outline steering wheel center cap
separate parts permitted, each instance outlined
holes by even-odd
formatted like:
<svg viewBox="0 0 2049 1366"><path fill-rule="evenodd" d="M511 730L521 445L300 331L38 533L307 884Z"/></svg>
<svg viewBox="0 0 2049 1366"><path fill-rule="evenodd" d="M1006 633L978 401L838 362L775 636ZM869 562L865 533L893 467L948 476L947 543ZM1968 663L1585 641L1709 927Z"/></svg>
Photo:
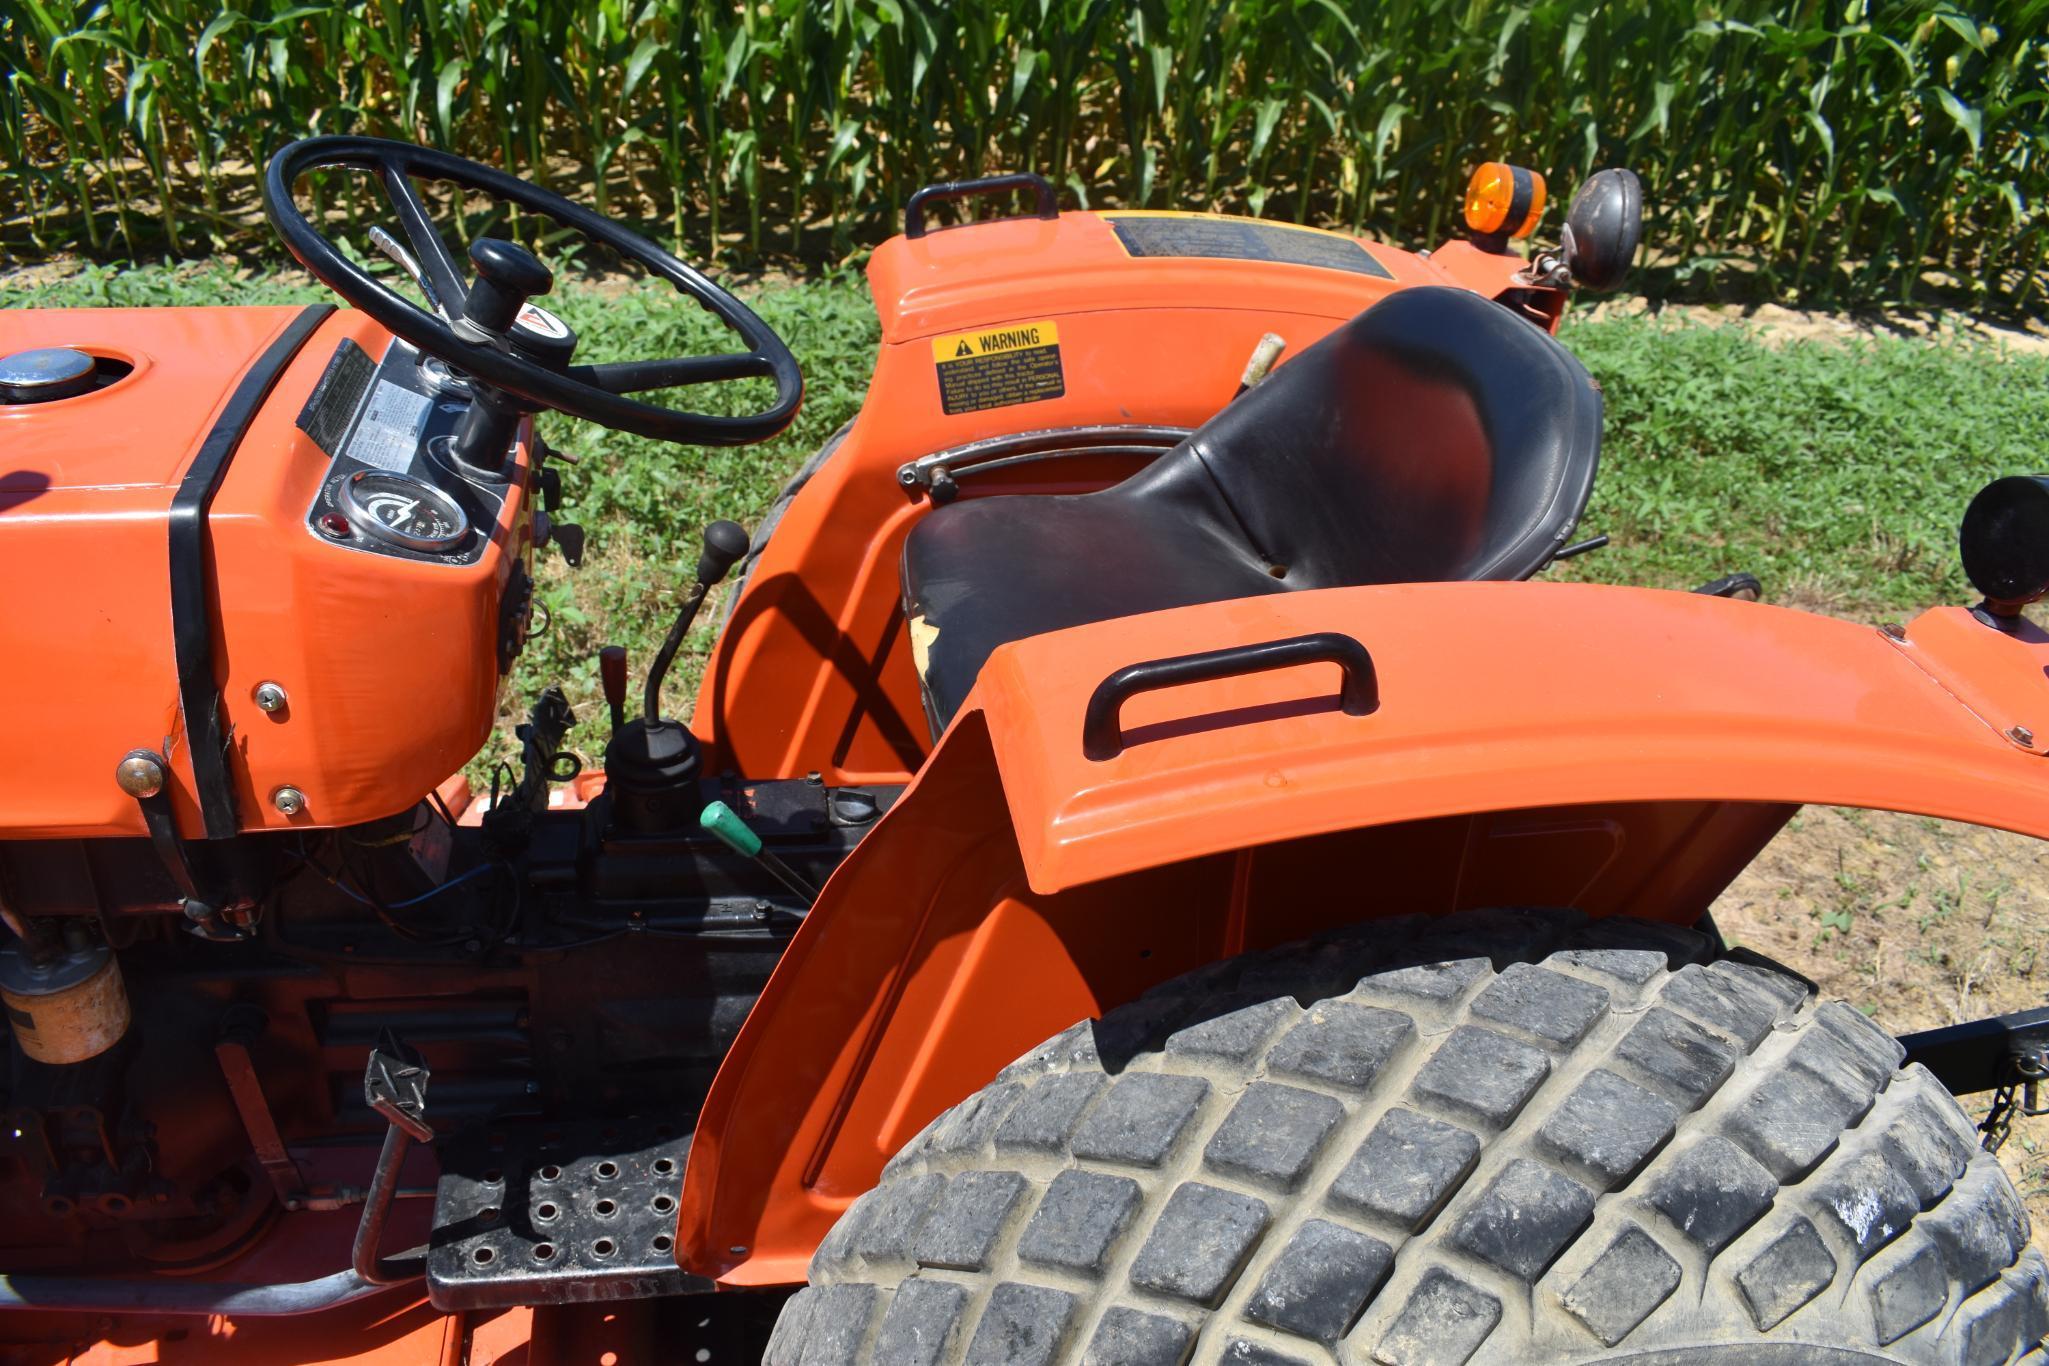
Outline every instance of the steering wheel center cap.
<svg viewBox="0 0 2049 1366"><path fill-rule="evenodd" d="M547 341L559 342L567 340L573 335L570 328L558 317L549 311L530 302L522 305L515 319L514 330L515 335L522 336L530 335Z"/></svg>
<svg viewBox="0 0 2049 1366"><path fill-rule="evenodd" d="M522 304L506 337L514 348L548 365L566 367L574 353L578 338L573 330L556 314L531 302Z"/></svg>

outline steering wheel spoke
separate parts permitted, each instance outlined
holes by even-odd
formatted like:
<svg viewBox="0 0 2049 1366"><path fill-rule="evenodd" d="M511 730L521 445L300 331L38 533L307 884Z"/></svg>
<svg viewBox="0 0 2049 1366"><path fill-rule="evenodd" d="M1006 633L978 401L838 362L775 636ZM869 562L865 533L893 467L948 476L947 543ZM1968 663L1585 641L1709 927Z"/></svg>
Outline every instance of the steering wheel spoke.
<svg viewBox="0 0 2049 1366"><path fill-rule="evenodd" d="M619 395L754 377L773 377L773 362L765 355L753 352L645 361L610 362L568 367L567 374L573 379L593 385L609 393Z"/></svg>
<svg viewBox="0 0 2049 1366"><path fill-rule="evenodd" d="M460 317L468 291L464 275L452 252L448 248L404 166L388 161L379 164L376 173L434 297L430 302L448 319Z"/></svg>

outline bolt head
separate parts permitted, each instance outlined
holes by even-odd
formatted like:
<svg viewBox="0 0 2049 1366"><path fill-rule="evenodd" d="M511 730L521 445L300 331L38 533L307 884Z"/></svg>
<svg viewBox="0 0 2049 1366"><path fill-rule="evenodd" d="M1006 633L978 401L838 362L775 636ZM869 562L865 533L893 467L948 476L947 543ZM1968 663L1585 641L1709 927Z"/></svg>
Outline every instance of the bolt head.
<svg viewBox="0 0 2049 1366"><path fill-rule="evenodd" d="M267 713L275 713L284 709L288 701L288 697L284 688L275 682L266 681L258 685L253 694L255 703L260 710Z"/></svg>
<svg viewBox="0 0 2049 1366"><path fill-rule="evenodd" d="M155 796L162 790L165 778L163 766L157 756L144 752L135 752L124 757L117 766L116 779L118 786L131 797L141 799Z"/></svg>
<svg viewBox="0 0 2049 1366"><path fill-rule="evenodd" d="M271 798L274 808L286 817L292 817L301 813L305 808L305 797L301 791L291 786L282 786L274 791Z"/></svg>
<svg viewBox="0 0 2049 1366"><path fill-rule="evenodd" d="M2014 726L2007 733L2009 739L2024 747L2033 747L2034 741L2033 733L2025 726Z"/></svg>

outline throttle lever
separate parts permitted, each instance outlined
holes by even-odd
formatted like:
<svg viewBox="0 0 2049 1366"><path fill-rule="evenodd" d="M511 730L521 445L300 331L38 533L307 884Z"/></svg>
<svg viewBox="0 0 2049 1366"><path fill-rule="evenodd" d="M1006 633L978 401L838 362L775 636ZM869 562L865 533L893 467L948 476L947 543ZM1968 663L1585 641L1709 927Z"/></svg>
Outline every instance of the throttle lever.
<svg viewBox="0 0 2049 1366"><path fill-rule="evenodd" d="M381 226L373 225L368 232L368 240L372 246L396 264L409 276L433 309L452 323L456 317L444 305L417 260L400 242Z"/></svg>

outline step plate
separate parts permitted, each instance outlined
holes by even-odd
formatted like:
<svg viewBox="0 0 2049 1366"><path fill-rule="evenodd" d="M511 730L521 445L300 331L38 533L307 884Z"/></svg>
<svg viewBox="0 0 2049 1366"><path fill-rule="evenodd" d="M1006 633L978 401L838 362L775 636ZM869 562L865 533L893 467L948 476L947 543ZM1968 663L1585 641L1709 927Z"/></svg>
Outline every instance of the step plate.
<svg viewBox="0 0 2049 1366"><path fill-rule="evenodd" d="M679 1268L674 1245L679 1194L691 1135L654 1122L629 1119L582 1124L493 1126L462 1135L446 1147L437 1193L427 1263L428 1292L435 1307L443 1310L606 1301L712 1291L714 1283Z"/></svg>

